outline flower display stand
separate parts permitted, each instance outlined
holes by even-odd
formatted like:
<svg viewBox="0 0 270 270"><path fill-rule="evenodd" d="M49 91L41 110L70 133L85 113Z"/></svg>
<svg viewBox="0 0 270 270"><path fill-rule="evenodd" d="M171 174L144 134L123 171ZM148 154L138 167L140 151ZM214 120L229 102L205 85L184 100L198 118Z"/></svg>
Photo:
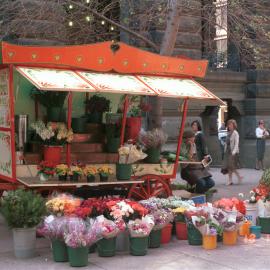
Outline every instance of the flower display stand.
<svg viewBox="0 0 270 270"><path fill-rule="evenodd" d="M52 250L53 258L55 262L67 262L68 260L67 247L64 241L58 240L52 240Z"/></svg>
<svg viewBox="0 0 270 270"><path fill-rule="evenodd" d="M148 245L149 241L149 237L147 236L148 237L144 237L136 238L130 237L130 254L134 256L143 256L147 254Z"/></svg>
<svg viewBox="0 0 270 270"><path fill-rule="evenodd" d="M152 230L149 236L149 248L159 248L161 244L161 229L157 230Z"/></svg>
<svg viewBox="0 0 270 270"><path fill-rule="evenodd" d="M98 255L101 257L110 257L115 256L116 248L116 237L114 237L112 238L106 239L104 238L98 241L97 244Z"/></svg>
<svg viewBox="0 0 270 270"><path fill-rule="evenodd" d="M88 264L88 247L80 247L76 248L68 247L68 255L70 266L75 267L80 267L87 266Z"/></svg>

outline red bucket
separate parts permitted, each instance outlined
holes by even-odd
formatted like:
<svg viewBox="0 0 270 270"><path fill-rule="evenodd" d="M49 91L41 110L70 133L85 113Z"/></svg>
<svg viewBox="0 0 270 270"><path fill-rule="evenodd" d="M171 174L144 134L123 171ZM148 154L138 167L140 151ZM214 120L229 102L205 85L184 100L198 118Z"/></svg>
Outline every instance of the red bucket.
<svg viewBox="0 0 270 270"><path fill-rule="evenodd" d="M56 165L61 163L61 156L62 146L44 146L44 160L47 161L51 162Z"/></svg>
<svg viewBox="0 0 270 270"><path fill-rule="evenodd" d="M186 223L180 222L176 222L176 235L178 240L187 240L188 238L187 227Z"/></svg>
<svg viewBox="0 0 270 270"><path fill-rule="evenodd" d="M170 224L168 224L162 229L161 234L161 244L167 244L171 241L172 231L173 225L169 223Z"/></svg>
<svg viewBox="0 0 270 270"><path fill-rule="evenodd" d="M128 117L126 120L126 140L131 140L136 141L138 138L141 128L142 122L142 118L140 117Z"/></svg>

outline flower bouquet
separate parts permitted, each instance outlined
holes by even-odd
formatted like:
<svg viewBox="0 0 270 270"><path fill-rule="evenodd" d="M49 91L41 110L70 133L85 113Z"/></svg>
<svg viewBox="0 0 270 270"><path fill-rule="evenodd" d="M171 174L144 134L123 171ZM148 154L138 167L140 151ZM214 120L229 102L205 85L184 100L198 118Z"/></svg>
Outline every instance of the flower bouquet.
<svg viewBox="0 0 270 270"><path fill-rule="evenodd" d="M69 171L69 167L65 164L60 164L56 166L55 171L58 176L60 182L61 181L65 181L67 180L67 176Z"/></svg>
<svg viewBox="0 0 270 270"><path fill-rule="evenodd" d="M90 165L86 166L83 170L84 176L85 174L87 178L87 182L95 182L95 175L97 174L97 170L96 167L92 166L88 166Z"/></svg>
<svg viewBox="0 0 270 270"><path fill-rule="evenodd" d="M55 173L55 165L51 162L47 161L43 161L39 164L38 169L38 174L40 178L41 181L47 181L49 177L53 176Z"/></svg>
<svg viewBox="0 0 270 270"><path fill-rule="evenodd" d="M99 170L97 170L99 174L100 178L101 183L102 182L104 182L108 181L109 176L113 174L113 170L108 166L103 166L99 168L97 169Z"/></svg>
<svg viewBox="0 0 270 270"><path fill-rule="evenodd" d="M74 182L78 182L79 178L83 175L83 169L78 165L74 165L73 167L72 165L68 173L70 178L70 181Z"/></svg>
<svg viewBox="0 0 270 270"><path fill-rule="evenodd" d="M218 208L222 209L226 211L231 211L236 210L242 214L243 215L247 214L246 213L246 208L245 203L241 200L238 199L234 197L235 198L223 198L217 201L215 201L213 205Z"/></svg>
<svg viewBox="0 0 270 270"><path fill-rule="evenodd" d="M249 203L255 203L259 201L259 200L266 201L269 199L270 199L270 188L263 184L259 184L257 187L250 191L250 196Z"/></svg>

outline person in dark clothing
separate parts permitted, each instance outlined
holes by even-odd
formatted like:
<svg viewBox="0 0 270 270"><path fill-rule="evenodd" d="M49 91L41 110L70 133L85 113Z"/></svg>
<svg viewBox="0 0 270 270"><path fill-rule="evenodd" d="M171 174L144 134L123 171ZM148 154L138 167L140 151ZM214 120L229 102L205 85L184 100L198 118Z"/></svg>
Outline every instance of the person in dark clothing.
<svg viewBox="0 0 270 270"><path fill-rule="evenodd" d="M195 142L195 134L191 131L185 131L183 137L183 143L181 149L180 156L182 161L187 161L187 164L183 164L181 167L181 175L182 179L186 180L191 186L195 185L195 192L203 194L215 185L214 179L213 181L212 176L208 171L202 164L198 163L195 164L191 162L202 161L197 158Z"/></svg>
<svg viewBox="0 0 270 270"><path fill-rule="evenodd" d="M208 155L208 151L203 133L202 134L202 129L200 124L198 120L192 122L191 127L195 135L195 140L197 155L198 160L203 160Z"/></svg>

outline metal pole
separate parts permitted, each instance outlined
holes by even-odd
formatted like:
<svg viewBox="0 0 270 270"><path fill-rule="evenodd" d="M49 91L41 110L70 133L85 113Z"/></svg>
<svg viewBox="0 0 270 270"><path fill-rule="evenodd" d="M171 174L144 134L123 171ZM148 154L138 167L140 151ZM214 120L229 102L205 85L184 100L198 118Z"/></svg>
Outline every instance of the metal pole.
<svg viewBox="0 0 270 270"><path fill-rule="evenodd" d="M128 95L125 96L124 106L122 118L121 134L120 140L120 144L122 145L124 144L125 134L125 130L126 122L127 114L129 103Z"/></svg>
<svg viewBox="0 0 270 270"><path fill-rule="evenodd" d="M68 97L68 106L67 123L67 128L69 129L71 128L72 114L72 92L69 92ZM69 167L71 164L71 147L69 143L67 144L66 153L66 162Z"/></svg>
<svg viewBox="0 0 270 270"><path fill-rule="evenodd" d="M183 107L182 118L181 125L179 131L178 142L176 154L176 158L174 166L173 177L174 178L175 178L177 173L179 161L179 157L182 143L184 130L185 126L186 119L188 106L188 101L187 97L184 101Z"/></svg>

